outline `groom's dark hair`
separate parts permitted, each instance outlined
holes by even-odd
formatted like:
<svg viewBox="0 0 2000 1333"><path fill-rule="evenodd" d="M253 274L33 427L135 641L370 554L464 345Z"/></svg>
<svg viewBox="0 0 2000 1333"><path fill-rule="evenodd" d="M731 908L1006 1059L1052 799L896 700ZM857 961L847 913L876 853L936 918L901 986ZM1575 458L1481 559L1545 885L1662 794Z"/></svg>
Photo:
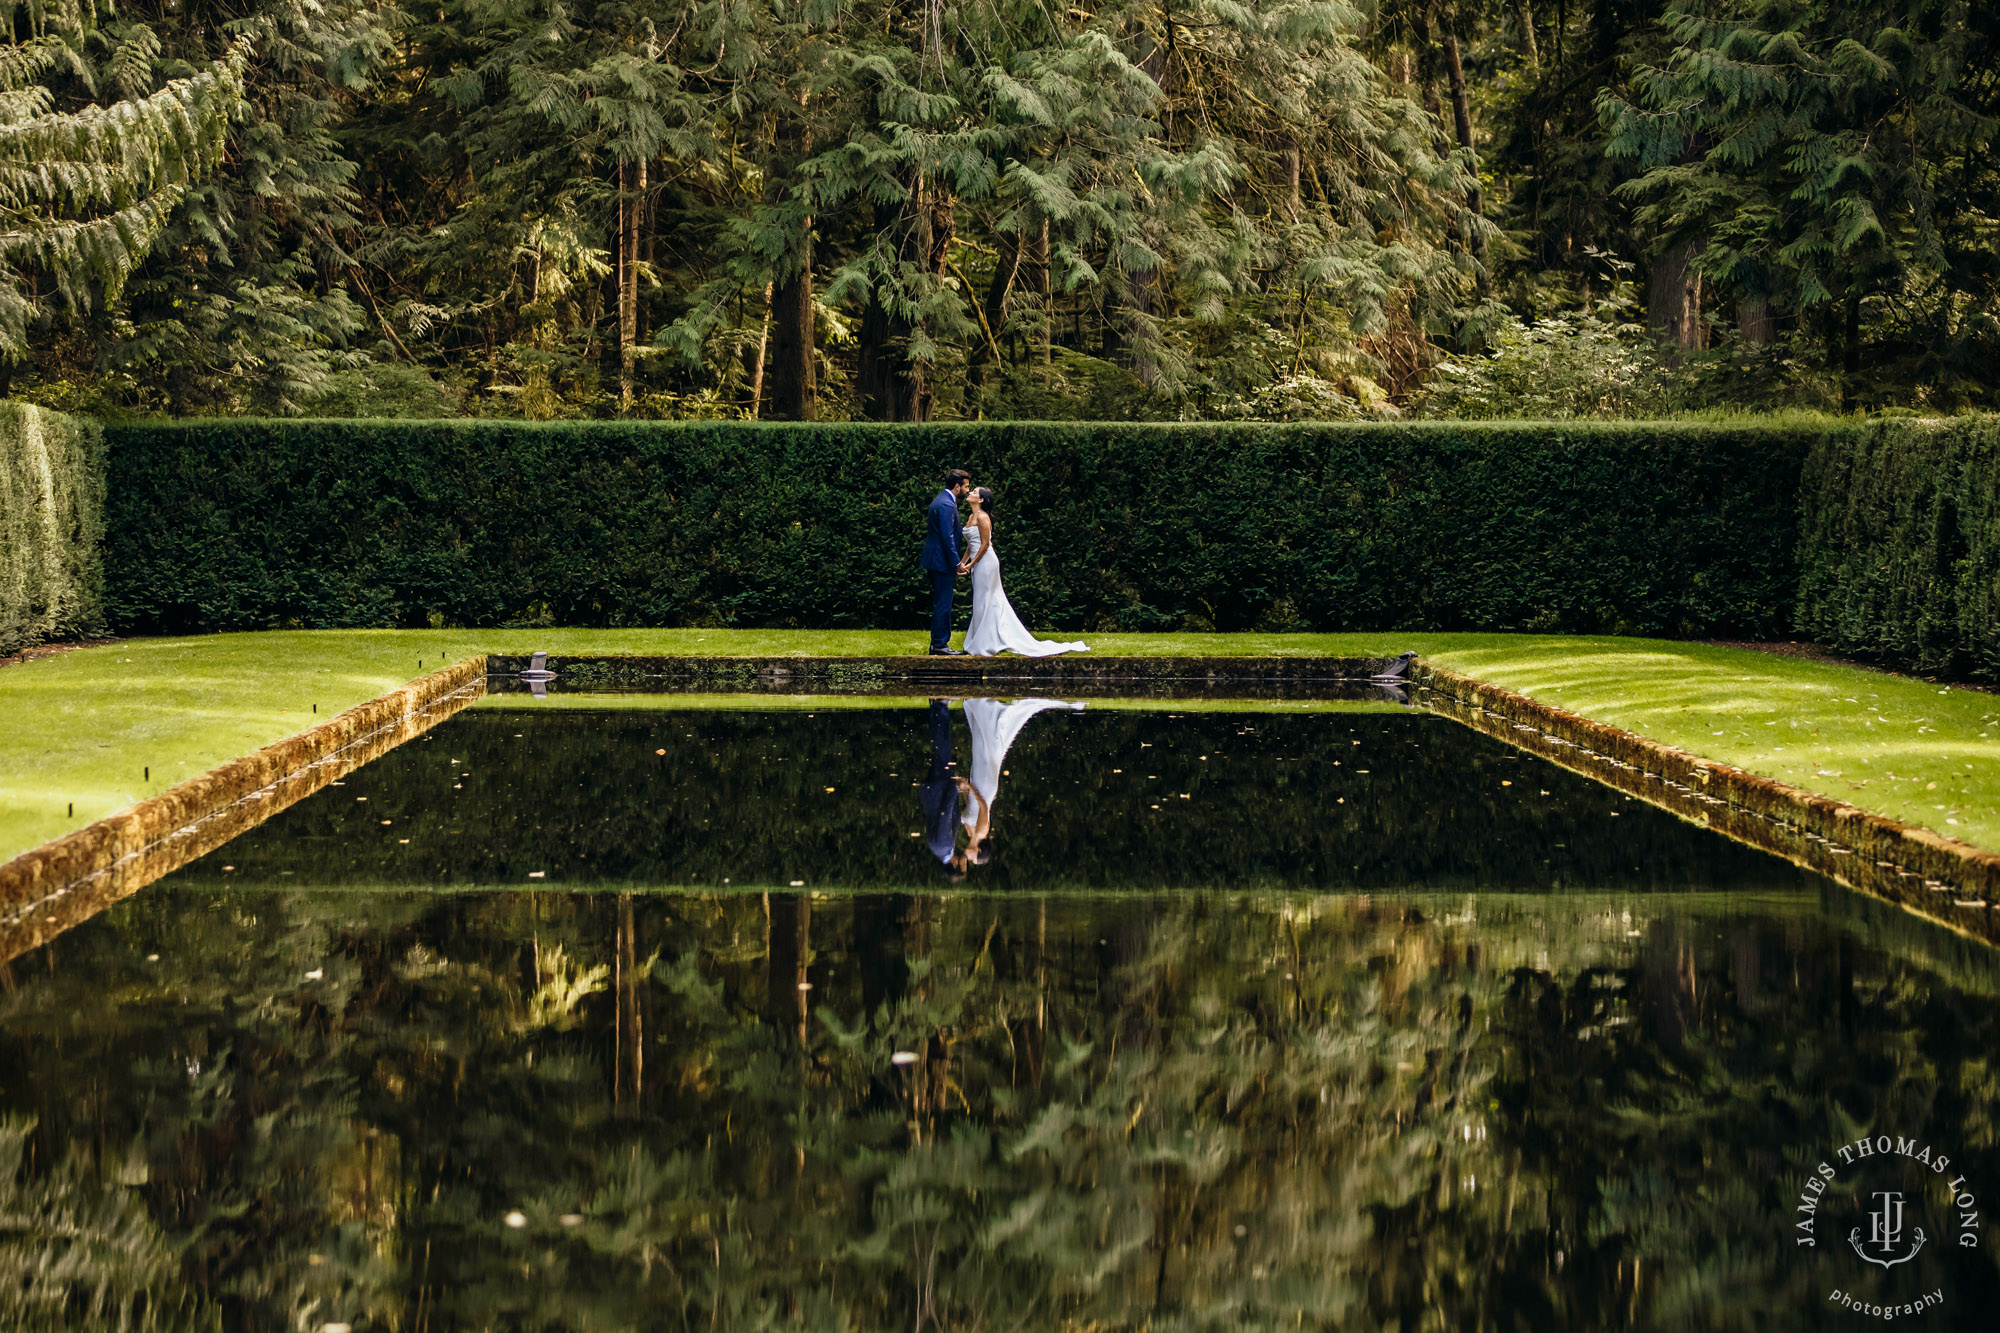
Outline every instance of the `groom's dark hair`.
<svg viewBox="0 0 2000 1333"><path fill-rule="evenodd" d="M970 481L969 473L961 469L952 469L945 475L945 489L953 489L962 484Z"/></svg>

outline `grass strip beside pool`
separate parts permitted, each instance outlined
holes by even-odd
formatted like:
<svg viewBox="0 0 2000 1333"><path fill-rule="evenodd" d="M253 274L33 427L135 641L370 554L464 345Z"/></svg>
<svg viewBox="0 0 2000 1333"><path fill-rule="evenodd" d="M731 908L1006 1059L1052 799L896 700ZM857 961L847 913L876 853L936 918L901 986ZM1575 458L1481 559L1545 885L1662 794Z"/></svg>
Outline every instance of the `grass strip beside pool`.
<svg viewBox="0 0 2000 1333"><path fill-rule="evenodd" d="M1496 636L1488 647L1463 646L1433 654L1447 668L1608 725L1984 848L2000 850L2000 695L1852 668L1707 645L1615 638L1544 639Z"/></svg>
<svg viewBox="0 0 2000 1333"><path fill-rule="evenodd" d="M407 630L293 631L137 640L67 653L0 670L0 858L11 857L471 653L871 656L907 656L923 639L913 631L752 631L688 630ZM1444 666L1640 735L1984 847L2000 849L2000 697L1857 669L1695 644L1625 638L1383 632L1362 634L1088 635L1098 652L1138 656L1372 656L1414 649Z"/></svg>

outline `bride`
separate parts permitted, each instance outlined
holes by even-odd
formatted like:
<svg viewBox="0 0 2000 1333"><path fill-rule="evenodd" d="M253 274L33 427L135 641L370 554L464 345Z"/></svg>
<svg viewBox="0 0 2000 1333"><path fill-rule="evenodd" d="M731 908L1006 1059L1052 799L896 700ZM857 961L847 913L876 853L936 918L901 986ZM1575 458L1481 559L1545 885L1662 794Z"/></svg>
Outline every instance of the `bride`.
<svg viewBox="0 0 2000 1333"><path fill-rule="evenodd" d="M1027 722L1043 711L1055 709L1082 711L1086 704L1032 697L1005 704L991 698L966 699L963 710L971 738L970 778L960 777L959 787L967 799L960 818L970 837L963 859L973 864L985 864L991 857L991 814L1007 753Z"/></svg>
<svg viewBox="0 0 2000 1333"><path fill-rule="evenodd" d="M1028 631L1012 607L1002 587L1000 566L992 545L992 490L982 487L968 493L973 518L964 528L964 560L959 570L970 573L973 581L973 607L970 622L963 638L963 651L969 655L990 656L1005 652L1034 657L1088 651L1087 643L1038 640Z"/></svg>

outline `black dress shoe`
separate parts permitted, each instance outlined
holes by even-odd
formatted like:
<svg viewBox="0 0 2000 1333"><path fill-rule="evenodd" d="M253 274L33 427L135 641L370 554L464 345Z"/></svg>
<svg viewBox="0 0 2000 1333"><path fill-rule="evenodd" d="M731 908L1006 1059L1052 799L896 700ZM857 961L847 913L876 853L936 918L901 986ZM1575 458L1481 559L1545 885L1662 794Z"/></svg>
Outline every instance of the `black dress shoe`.
<svg viewBox="0 0 2000 1333"><path fill-rule="evenodd" d="M950 647L929 649L929 655L940 656L959 656L968 655L964 650Z"/></svg>

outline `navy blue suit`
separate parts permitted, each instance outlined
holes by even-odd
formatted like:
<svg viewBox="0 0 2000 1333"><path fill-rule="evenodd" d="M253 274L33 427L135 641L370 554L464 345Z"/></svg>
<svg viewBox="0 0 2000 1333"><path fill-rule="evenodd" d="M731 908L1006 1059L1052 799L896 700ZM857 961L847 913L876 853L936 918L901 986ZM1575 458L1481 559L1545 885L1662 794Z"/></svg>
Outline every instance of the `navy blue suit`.
<svg viewBox="0 0 2000 1333"><path fill-rule="evenodd" d="M926 534L920 567L931 574L934 597L930 647L935 650L947 647L950 639L953 600L961 547L958 502L950 490L943 490L929 505L926 518Z"/></svg>
<svg viewBox="0 0 2000 1333"><path fill-rule="evenodd" d="M955 853L956 827L960 812L960 795L952 772L952 745L948 704L941 699L930 700L931 764L919 794L925 830L925 845L940 862L949 863Z"/></svg>

